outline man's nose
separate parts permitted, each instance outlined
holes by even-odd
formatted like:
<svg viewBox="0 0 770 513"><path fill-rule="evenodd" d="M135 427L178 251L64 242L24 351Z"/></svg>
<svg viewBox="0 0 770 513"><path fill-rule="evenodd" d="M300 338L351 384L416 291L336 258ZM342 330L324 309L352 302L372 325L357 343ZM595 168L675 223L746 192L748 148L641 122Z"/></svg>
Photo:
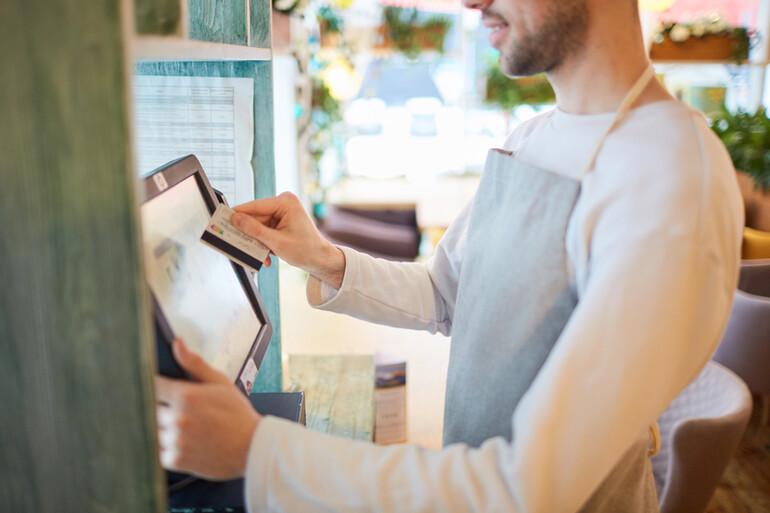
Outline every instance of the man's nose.
<svg viewBox="0 0 770 513"><path fill-rule="evenodd" d="M486 8L491 4L493 0L463 0L463 4L466 8L482 10Z"/></svg>

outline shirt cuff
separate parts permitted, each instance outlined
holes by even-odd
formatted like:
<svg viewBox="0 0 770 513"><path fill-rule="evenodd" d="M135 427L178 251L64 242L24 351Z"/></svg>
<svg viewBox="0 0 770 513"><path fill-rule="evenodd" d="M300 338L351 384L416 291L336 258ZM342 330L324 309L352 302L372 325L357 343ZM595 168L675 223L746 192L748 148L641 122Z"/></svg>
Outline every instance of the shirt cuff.
<svg viewBox="0 0 770 513"><path fill-rule="evenodd" d="M338 294L338 290L332 287L325 282L321 281L321 287L320 294L322 303L325 303L333 299Z"/></svg>
<svg viewBox="0 0 770 513"><path fill-rule="evenodd" d="M345 258L345 268L342 285L338 290L312 275L308 276L306 288L306 295L309 305L315 308L325 309L337 303L337 299L341 296L345 296L351 289L358 267L358 253L353 249L342 246L337 247L344 252Z"/></svg>

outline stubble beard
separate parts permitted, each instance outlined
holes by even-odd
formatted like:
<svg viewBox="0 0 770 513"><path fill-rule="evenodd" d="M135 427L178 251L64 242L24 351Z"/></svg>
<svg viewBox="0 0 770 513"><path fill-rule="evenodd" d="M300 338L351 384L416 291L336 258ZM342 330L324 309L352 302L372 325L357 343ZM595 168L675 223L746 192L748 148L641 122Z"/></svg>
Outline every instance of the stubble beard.
<svg viewBox="0 0 770 513"><path fill-rule="evenodd" d="M502 72L509 76L528 76L557 70L569 56L577 53L585 47L589 21L589 11L585 0L568 1L564 0L556 0L540 25L535 32L525 33L509 43L501 53L499 66Z"/></svg>

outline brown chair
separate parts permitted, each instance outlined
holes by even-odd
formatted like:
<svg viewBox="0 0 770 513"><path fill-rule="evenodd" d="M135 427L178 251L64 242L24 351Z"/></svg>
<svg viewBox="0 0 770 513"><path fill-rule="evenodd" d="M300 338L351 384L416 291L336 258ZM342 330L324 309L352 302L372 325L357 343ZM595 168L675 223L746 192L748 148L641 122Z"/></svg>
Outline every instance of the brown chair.
<svg viewBox="0 0 770 513"><path fill-rule="evenodd" d="M751 413L751 397L745 383L730 370L711 360L694 381L680 393L658 419L661 438L661 451L652 458L653 472L658 490L660 513L700 513L704 512L744 432Z"/></svg>
<svg viewBox="0 0 770 513"><path fill-rule="evenodd" d="M324 217L319 224L320 231L333 243L347 246L375 257L404 261L414 260L419 255L420 233L417 225L415 209L401 210L380 210L349 208L332 205L326 205Z"/></svg>

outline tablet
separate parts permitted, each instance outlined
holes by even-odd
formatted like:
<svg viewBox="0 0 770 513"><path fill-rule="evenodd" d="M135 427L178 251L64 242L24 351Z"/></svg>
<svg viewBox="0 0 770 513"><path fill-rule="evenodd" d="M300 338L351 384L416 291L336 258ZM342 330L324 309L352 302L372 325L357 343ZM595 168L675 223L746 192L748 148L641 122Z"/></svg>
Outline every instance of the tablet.
<svg viewBox="0 0 770 513"><path fill-rule="evenodd" d="M272 334L272 328L251 273L199 240L217 204L226 201L211 186L197 158L191 155L170 163L154 171L144 178L146 197L140 209L145 276L151 292L156 324L159 370L161 374L173 377L185 377L183 372L173 360L169 346L174 337L182 338L189 349L199 354L212 366L222 372L247 395L250 391Z"/></svg>

